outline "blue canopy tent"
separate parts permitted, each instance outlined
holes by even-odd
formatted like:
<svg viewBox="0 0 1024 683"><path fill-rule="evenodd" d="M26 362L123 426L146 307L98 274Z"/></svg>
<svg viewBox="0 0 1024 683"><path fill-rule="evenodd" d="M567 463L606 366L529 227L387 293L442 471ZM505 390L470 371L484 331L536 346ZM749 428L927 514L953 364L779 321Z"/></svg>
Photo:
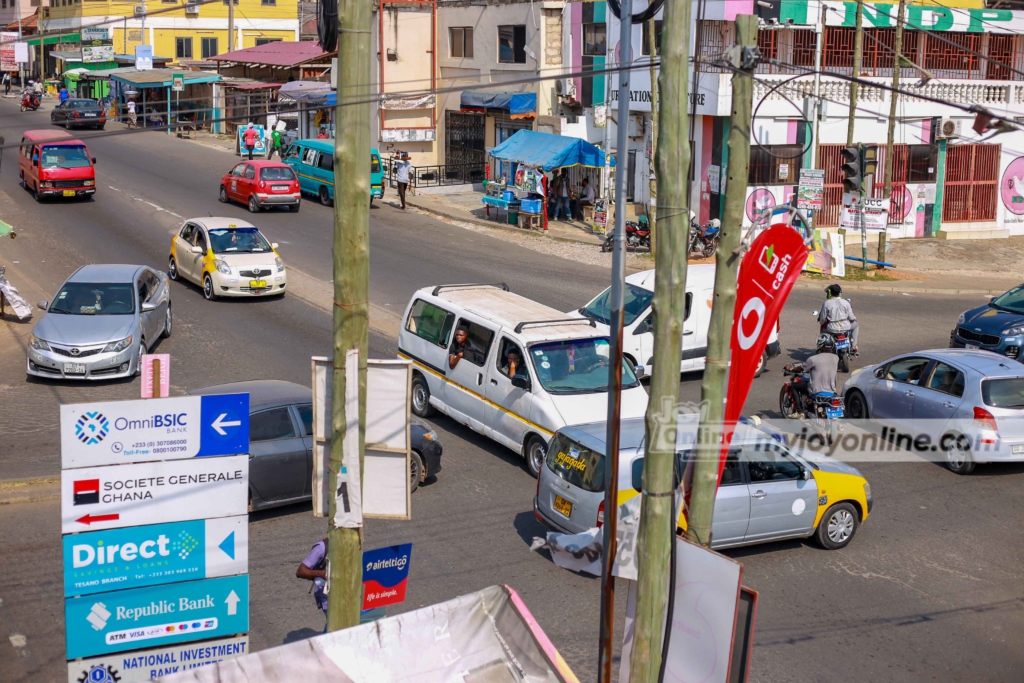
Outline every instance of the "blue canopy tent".
<svg viewBox="0 0 1024 683"><path fill-rule="evenodd" d="M603 168L605 161L604 152L595 146L581 139L533 131L521 130L491 150L491 156L500 160L542 169L546 172L565 167L580 165L586 167ZM615 167L615 158L612 157L611 166Z"/></svg>
<svg viewBox="0 0 1024 683"><path fill-rule="evenodd" d="M485 111L489 109L503 109L509 111L510 118L529 118L535 116L537 105L537 95L533 93L501 92L496 93L490 92L465 91L461 93L460 109L464 111Z"/></svg>

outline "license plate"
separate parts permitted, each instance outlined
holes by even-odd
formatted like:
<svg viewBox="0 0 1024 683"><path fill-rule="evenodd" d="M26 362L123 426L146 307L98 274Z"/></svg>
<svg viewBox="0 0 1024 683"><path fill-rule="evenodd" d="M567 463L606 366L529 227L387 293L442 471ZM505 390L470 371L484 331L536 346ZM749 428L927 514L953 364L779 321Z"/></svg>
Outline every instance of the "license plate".
<svg viewBox="0 0 1024 683"><path fill-rule="evenodd" d="M272 191L285 192L287 191L291 188L287 185L276 185L272 186Z"/></svg>
<svg viewBox="0 0 1024 683"><path fill-rule="evenodd" d="M63 192L63 196L68 197L72 197L76 196L76 191L72 190L64 190Z"/></svg>
<svg viewBox="0 0 1024 683"><path fill-rule="evenodd" d="M64 363L63 368L65 374L85 374L86 369L84 364L72 363Z"/></svg>
<svg viewBox="0 0 1024 683"><path fill-rule="evenodd" d="M87 117L95 117L98 115L95 113L85 113L84 116Z"/></svg>
<svg viewBox="0 0 1024 683"><path fill-rule="evenodd" d="M965 349L978 349L979 347L978 345L974 344L966 343L965 345Z"/></svg>
<svg viewBox="0 0 1024 683"><path fill-rule="evenodd" d="M1024 454L1024 445L1016 445L1012 447L1012 453L1015 454Z"/></svg>
<svg viewBox="0 0 1024 683"><path fill-rule="evenodd" d="M841 349L850 348L851 343L848 341L840 341L836 344L837 349Z"/></svg>
<svg viewBox="0 0 1024 683"><path fill-rule="evenodd" d="M572 507L572 503L557 495L555 497L553 506L556 511L567 517L571 517Z"/></svg>
<svg viewBox="0 0 1024 683"><path fill-rule="evenodd" d="M826 408L826 416L829 418L839 418L843 417L843 410L840 408Z"/></svg>
<svg viewBox="0 0 1024 683"><path fill-rule="evenodd" d="M265 289L267 286L267 282L264 280L250 280L249 285L251 289Z"/></svg>

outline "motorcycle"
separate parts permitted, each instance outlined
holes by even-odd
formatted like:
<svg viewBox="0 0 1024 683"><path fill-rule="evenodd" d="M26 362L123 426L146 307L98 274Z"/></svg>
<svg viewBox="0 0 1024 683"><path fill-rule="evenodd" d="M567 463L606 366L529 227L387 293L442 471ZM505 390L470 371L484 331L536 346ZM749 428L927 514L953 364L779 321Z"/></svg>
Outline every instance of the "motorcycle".
<svg viewBox="0 0 1024 683"><path fill-rule="evenodd" d="M780 411L785 418L797 419L803 416L809 418L816 433L829 446L837 440L840 429L838 421L845 417L845 404L841 395L813 396L803 387L802 391L794 387L807 383L806 375L787 366L782 373L792 379L784 383L780 392Z"/></svg>
<svg viewBox="0 0 1024 683"><path fill-rule="evenodd" d="M713 219L708 223L701 227L696 221L691 221L688 252L690 254L696 253L706 258L712 256L715 252L718 246L720 238L721 224L718 219Z"/></svg>
<svg viewBox="0 0 1024 683"><path fill-rule="evenodd" d="M850 360L860 354L853 351L851 335L847 332L833 332L827 331L823 325L821 329L821 334L827 334L833 339L835 348L834 352L839 358L839 363L838 368L840 372L848 373L850 369ZM814 310L813 314L817 318L819 312Z"/></svg>
<svg viewBox="0 0 1024 683"><path fill-rule="evenodd" d="M627 247L635 249L639 247L643 247L650 248L650 230L649 225L626 220L625 225L625 239ZM607 235L607 236L601 247L603 253L610 251L614 248L614 230Z"/></svg>
<svg viewBox="0 0 1024 683"><path fill-rule="evenodd" d="M38 110L41 104L41 98L40 94L33 91L27 91L23 93L21 103L21 111L24 112L29 109L34 111Z"/></svg>

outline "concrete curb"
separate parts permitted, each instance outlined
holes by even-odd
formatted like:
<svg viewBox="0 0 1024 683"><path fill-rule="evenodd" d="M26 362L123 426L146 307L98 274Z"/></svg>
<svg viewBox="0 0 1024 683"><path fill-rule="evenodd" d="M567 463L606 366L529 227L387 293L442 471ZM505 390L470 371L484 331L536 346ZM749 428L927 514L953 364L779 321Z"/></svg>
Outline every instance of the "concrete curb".
<svg viewBox="0 0 1024 683"><path fill-rule="evenodd" d="M915 294L915 293L930 294L961 295L981 295L994 296L1002 293L1006 290L997 291L993 290L941 288L919 288L879 285L856 282L842 282L836 281L835 283L840 284L844 291L868 291ZM798 281L795 287L802 289L823 289L833 282L818 282Z"/></svg>
<svg viewBox="0 0 1024 683"><path fill-rule="evenodd" d="M0 506L7 505L51 500L59 498L61 485L59 477L44 477L22 480L0 481Z"/></svg>

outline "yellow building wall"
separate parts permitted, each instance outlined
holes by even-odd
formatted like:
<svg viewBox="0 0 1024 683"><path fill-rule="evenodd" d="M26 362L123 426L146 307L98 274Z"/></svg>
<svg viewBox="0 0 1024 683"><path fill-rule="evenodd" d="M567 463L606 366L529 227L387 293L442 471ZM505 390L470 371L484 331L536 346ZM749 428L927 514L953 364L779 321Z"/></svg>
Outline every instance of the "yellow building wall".
<svg viewBox="0 0 1024 683"><path fill-rule="evenodd" d="M134 6L142 4L142 0L126 2L111 0L92 0L68 2L68 0L51 0L49 11L50 18L62 18L84 16L124 16L133 17ZM276 5L264 5L261 0L239 0L235 5L235 20L250 19L287 19L294 20L298 18L298 0L276 0ZM200 5L198 14L185 14L184 1L179 4L180 9L173 9L173 5L155 0L147 0L147 9L153 17L170 18L228 19L228 5L224 2L211 2Z"/></svg>

